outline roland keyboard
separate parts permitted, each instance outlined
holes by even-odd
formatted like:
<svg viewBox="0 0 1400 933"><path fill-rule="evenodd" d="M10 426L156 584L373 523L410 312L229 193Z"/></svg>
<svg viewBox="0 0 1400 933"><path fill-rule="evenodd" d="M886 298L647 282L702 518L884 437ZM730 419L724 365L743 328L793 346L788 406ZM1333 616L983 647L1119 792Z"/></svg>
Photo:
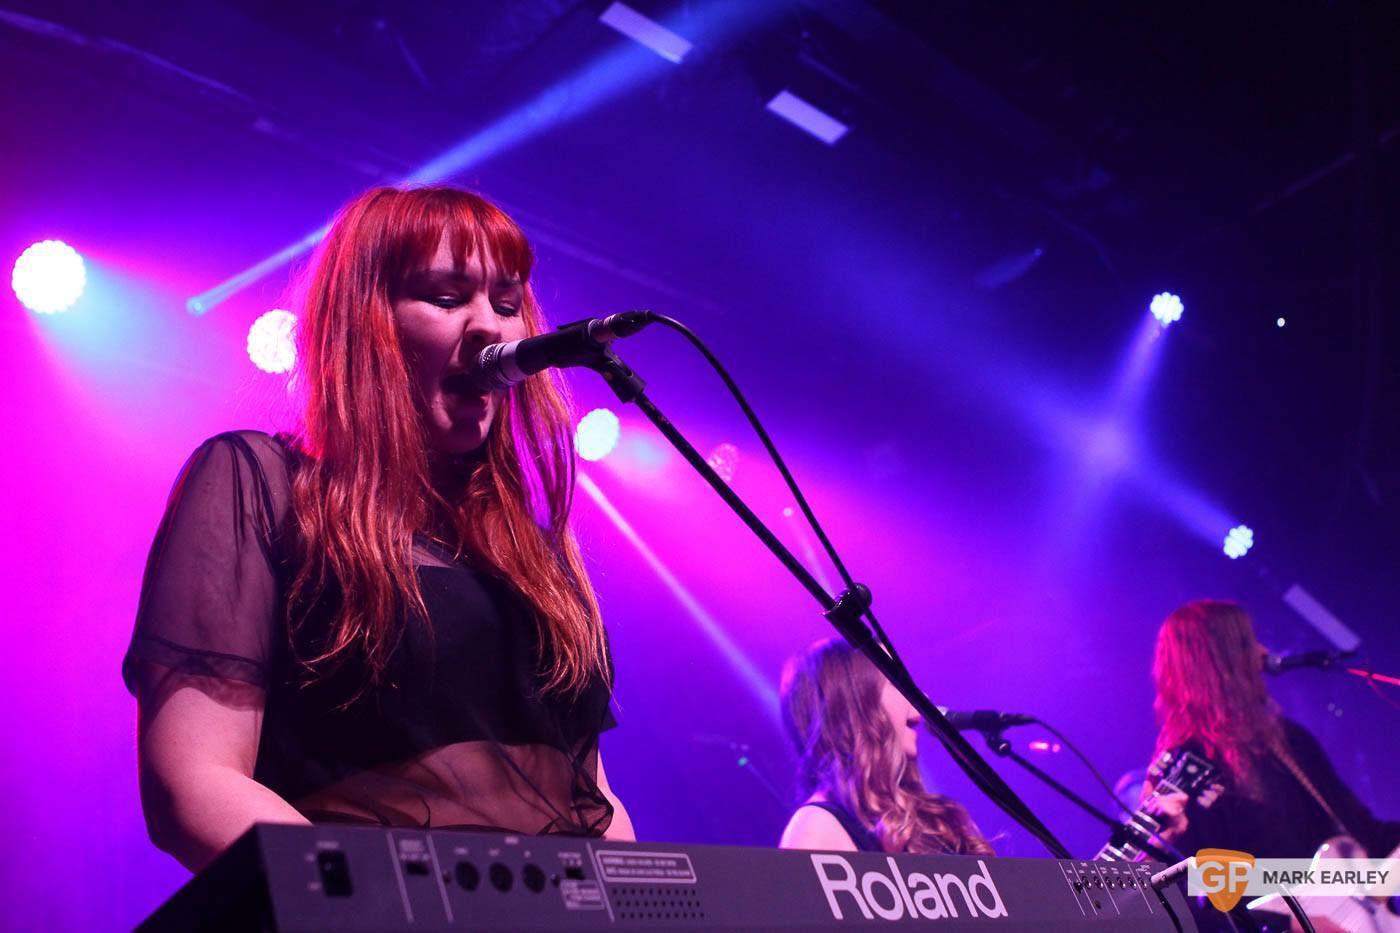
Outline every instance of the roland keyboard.
<svg viewBox="0 0 1400 933"><path fill-rule="evenodd" d="M1180 892L1155 893L1148 880L1153 866L1142 863L784 851L773 849L644 843L630 844L591 839L331 826L258 825L182 888L138 928L144 931L260 931L333 933L339 931L723 930L728 931L818 931L920 927L947 931L1196 930Z"/></svg>

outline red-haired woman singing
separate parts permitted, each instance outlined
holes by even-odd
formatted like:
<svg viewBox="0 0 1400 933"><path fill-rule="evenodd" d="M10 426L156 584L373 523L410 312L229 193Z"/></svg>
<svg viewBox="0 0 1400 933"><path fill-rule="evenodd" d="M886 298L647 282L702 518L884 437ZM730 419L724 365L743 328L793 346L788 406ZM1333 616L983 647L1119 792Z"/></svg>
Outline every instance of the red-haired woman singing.
<svg viewBox="0 0 1400 933"><path fill-rule="evenodd" d="M386 826L477 828L632 837L631 821L609 788L598 753L598 734L608 726L612 675L603 624L568 521L574 468L569 407L559 385L542 373L507 391L481 392L470 380L476 350L540 332L544 320L531 288L532 252L519 227L497 207L472 193L436 188L370 190L341 210L312 265L298 331L303 420L294 437L244 431L216 436L197 449L178 479L151 552L123 677L139 702L139 759L143 803L152 840L192 869L201 866L255 822L341 821Z"/></svg>
<svg viewBox="0 0 1400 933"><path fill-rule="evenodd" d="M990 855L994 853L961 804L926 790L916 761L919 715L868 659L841 640L824 640L789 660L782 676L781 695L784 720L799 755L798 790L804 801L791 817L779 843L783 848Z"/></svg>
<svg viewBox="0 0 1400 933"><path fill-rule="evenodd" d="M1262 678L1265 652L1257 640L1249 614L1240 606L1228 601L1196 600L1174 611L1162 624L1157 640L1153 672L1157 694L1154 706L1160 723L1154 758L1165 751L1187 748L1214 762L1221 770L1221 783L1199 803L1189 804L1180 796L1163 807L1169 823L1162 835L1186 853L1208 846L1238 849L1262 858L1307 858L1327 838L1341 833L1358 838L1374 857L1384 857L1400 840L1400 824L1378 821L1341 779L1316 739L1299 725L1282 717Z"/></svg>

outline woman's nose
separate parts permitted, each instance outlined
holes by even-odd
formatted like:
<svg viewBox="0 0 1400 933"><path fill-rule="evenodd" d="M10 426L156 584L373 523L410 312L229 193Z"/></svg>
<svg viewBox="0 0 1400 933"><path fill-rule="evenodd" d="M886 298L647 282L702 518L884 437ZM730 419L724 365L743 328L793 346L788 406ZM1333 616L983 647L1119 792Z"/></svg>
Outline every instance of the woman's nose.
<svg viewBox="0 0 1400 933"><path fill-rule="evenodd" d="M465 347L474 351L493 343L500 342L502 334L501 317L497 313L488 295L481 291L466 305L463 326L463 343Z"/></svg>

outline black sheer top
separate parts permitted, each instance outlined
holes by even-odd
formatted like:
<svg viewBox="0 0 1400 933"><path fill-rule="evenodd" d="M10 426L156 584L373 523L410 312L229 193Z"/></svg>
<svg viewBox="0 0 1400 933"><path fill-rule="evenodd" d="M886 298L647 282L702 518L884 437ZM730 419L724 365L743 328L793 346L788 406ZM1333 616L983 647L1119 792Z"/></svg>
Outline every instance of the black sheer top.
<svg viewBox="0 0 1400 933"><path fill-rule="evenodd" d="M409 617L380 686L365 691L363 672L351 664L327 679L311 679L298 662L326 638L329 614L312 608L296 626L288 626L286 594L296 570L291 543L290 480L297 456L278 439L254 431L212 437L193 454L176 483L148 559L133 638L123 663L123 680L146 709L173 687L191 685L217 698L230 681L264 690L265 704L254 777L314 821L344 821L396 826L495 829L526 833L603 834L613 814L597 783L597 735L612 724L607 684L596 681L572 701L543 695L538 688L538 632L531 607L510 585L457 561L424 538L413 553L428 619Z"/></svg>

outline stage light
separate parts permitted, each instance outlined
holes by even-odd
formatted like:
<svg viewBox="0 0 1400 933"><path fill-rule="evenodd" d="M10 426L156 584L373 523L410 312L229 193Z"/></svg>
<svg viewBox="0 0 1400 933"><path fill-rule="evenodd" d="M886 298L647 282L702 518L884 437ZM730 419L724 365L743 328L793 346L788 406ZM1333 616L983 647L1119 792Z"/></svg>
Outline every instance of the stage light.
<svg viewBox="0 0 1400 933"><path fill-rule="evenodd" d="M766 109L781 117L829 145L833 145L848 132L849 127L818 108L787 90L783 90L767 103Z"/></svg>
<svg viewBox="0 0 1400 933"><path fill-rule="evenodd" d="M1222 551L1233 560L1245 555L1251 548L1254 542L1253 530L1243 524L1229 530L1224 542Z"/></svg>
<svg viewBox="0 0 1400 933"><path fill-rule="evenodd" d="M296 361L295 330L297 319L296 314L280 309L273 309L259 316L249 328L247 339L247 352L250 359L260 370L272 374L288 373L294 366Z"/></svg>
<svg viewBox="0 0 1400 933"><path fill-rule="evenodd" d="M1285 327L1286 323L1286 319L1283 317L1279 317L1276 321L1276 325L1279 329Z"/></svg>
<svg viewBox="0 0 1400 933"><path fill-rule="evenodd" d="M576 429L575 442L578 454L583 459L589 461L599 461L616 447L620 436L620 423L618 417L608 409L600 408L589 412L580 420Z"/></svg>
<svg viewBox="0 0 1400 933"><path fill-rule="evenodd" d="M599 16L599 21L648 48L663 58L674 63L679 63L692 47L692 43L622 2L614 2Z"/></svg>
<svg viewBox="0 0 1400 933"><path fill-rule="evenodd" d="M736 472L740 456L737 447L731 443L726 442L717 445L707 458L708 465L727 483L732 481Z"/></svg>
<svg viewBox="0 0 1400 933"><path fill-rule="evenodd" d="M1184 311L1184 305L1179 297L1169 292L1162 292L1153 297L1150 304L1150 312L1163 328L1181 319Z"/></svg>
<svg viewBox="0 0 1400 933"><path fill-rule="evenodd" d="M13 265L12 286L17 297L25 307L37 313L48 314L60 312L70 308L83 293L86 282L85 266L81 255L66 243L56 240L45 240L33 244L22 253Z"/></svg>

